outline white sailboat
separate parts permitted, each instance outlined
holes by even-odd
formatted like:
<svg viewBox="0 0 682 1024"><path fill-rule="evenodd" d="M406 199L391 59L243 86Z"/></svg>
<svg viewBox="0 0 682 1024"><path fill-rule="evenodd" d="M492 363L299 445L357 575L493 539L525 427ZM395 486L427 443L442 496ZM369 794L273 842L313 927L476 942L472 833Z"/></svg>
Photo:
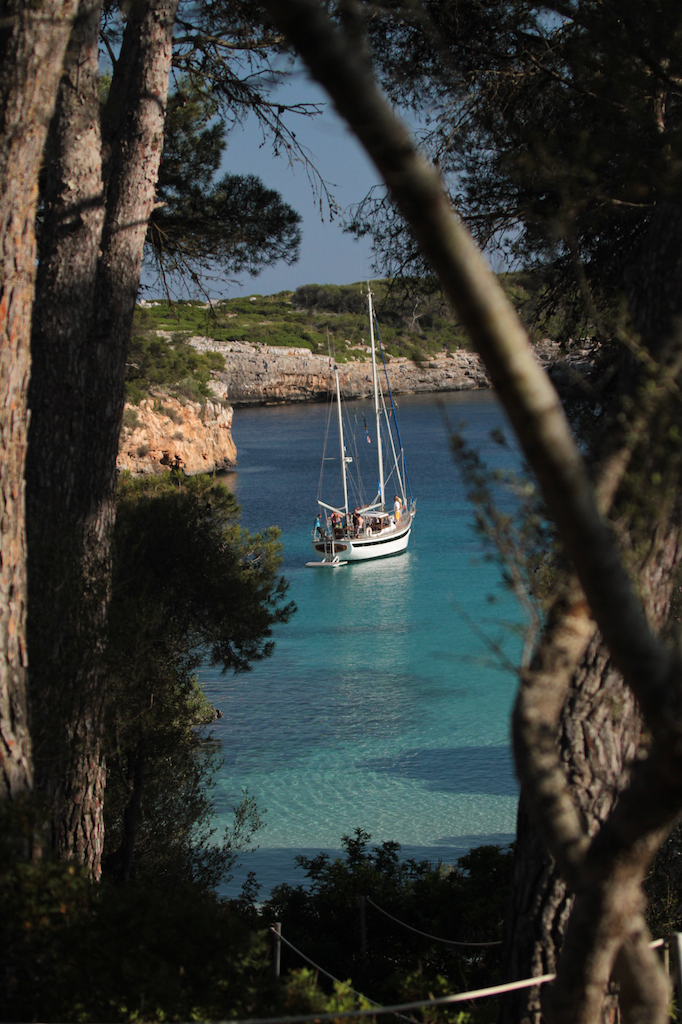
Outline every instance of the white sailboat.
<svg viewBox="0 0 682 1024"><path fill-rule="evenodd" d="M368 285L368 298L378 477L377 495L369 502L363 501L359 480L353 481L359 501L351 510L349 502L349 475L354 459L347 454L343 420L338 368L334 367L343 505L335 505L318 498L319 513L313 531L313 551L323 559L306 563L312 567L338 567L346 564L400 554L407 549L416 512L416 502L411 492L396 415L387 374L386 383L392 411L389 417L383 388L379 384L376 353L375 324L371 291ZM384 460L384 441L387 449L386 461L392 467L386 475ZM387 500L387 488L395 494ZM386 428L382 439L382 419Z"/></svg>

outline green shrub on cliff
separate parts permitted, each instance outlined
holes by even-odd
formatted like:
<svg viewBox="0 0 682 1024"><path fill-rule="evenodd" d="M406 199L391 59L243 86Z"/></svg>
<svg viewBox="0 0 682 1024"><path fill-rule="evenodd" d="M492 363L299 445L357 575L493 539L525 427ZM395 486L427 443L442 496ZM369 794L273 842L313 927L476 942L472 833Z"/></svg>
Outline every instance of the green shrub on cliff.
<svg viewBox="0 0 682 1024"><path fill-rule="evenodd" d="M198 401L211 397L212 393L208 385L211 371L225 370L225 358L216 352L199 353L177 334L170 342L151 331L137 329L131 339L126 370L126 396L128 401L137 404L153 388L159 388Z"/></svg>
<svg viewBox="0 0 682 1024"><path fill-rule="evenodd" d="M184 352L183 341L193 335L205 336L219 343L233 342L306 349L315 354L331 354L340 363L356 357L355 349L369 343L366 284L360 282L348 285L311 284L270 296L254 295L219 301L211 309L202 303L180 302L176 303L160 302L150 307L138 308L135 321L138 335L151 337L158 330L171 333L180 352ZM464 329L439 292L426 281L399 281L375 280L372 285L382 344L390 355L423 361L442 351L451 352L468 344ZM529 273L510 272L499 275L502 285L531 332L543 306L543 287L541 279ZM128 385L133 398L143 392L148 385L131 374ZM133 360L144 363L143 353L138 353ZM558 330L560 325L555 315L553 324Z"/></svg>

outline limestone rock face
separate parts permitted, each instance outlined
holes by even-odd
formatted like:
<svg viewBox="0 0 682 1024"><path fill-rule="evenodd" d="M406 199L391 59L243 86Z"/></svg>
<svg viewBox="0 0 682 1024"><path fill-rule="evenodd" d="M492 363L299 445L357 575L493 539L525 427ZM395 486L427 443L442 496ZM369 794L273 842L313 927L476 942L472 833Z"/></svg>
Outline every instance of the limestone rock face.
<svg viewBox="0 0 682 1024"><path fill-rule="evenodd" d="M213 374L211 386L216 398L199 403L161 396L141 401L140 406L126 406L117 462L119 470L128 469L134 474L157 473L176 465L189 474L222 470L237 465L237 452L232 436L232 405L243 406L324 400L334 387L329 357L312 354L308 349L254 345L243 342L221 342L195 336L189 341L198 351L216 350L225 356L226 370ZM478 354L462 349L449 354L442 352L420 364L401 357L391 359L386 368L392 391L396 394L460 391L491 387ZM561 391L579 390L589 378L594 354L590 348L563 354L556 343L546 340L535 346L536 355ZM346 398L367 398L372 394L371 365L368 359L338 364L341 388Z"/></svg>
<svg viewBox="0 0 682 1024"><path fill-rule="evenodd" d="M289 348L234 342L221 343L203 337L191 337L188 342L200 351L218 351L226 358L226 370L215 374L214 391L234 405L272 404L323 399L333 387L329 357L313 354L305 348ZM459 350L449 355L443 352L426 362L418 364L403 357L392 357L387 368L391 389L398 394L468 390L489 387L490 383L477 354L464 350ZM341 387L346 398L369 397L372 391L370 356L366 360L339 364Z"/></svg>
<svg viewBox="0 0 682 1024"><path fill-rule="evenodd" d="M334 387L329 357L313 354L307 349L256 345L243 342L218 342L204 337L191 337L188 342L200 351L219 351L226 359L226 370L213 374L212 387L215 394L237 406L323 400ZM403 357L392 357L386 368L391 388L395 394L431 393L489 388L491 384L478 353L463 349L450 353L440 352L425 362L417 363ZM535 357L550 372L558 387L569 382L573 389L580 388L591 372L594 355L592 346L564 353L556 342L546 339L534 345ZM345 398L366 398L372 395L371 366L368 349L367 359L338 364L341 388ZM384 384L384 371L380 365L381 380Z"/></svg>
<svg viewBox="0 0 682 1024"><path fill-rule="evenodd" d="M184 403L170 396L143 400L139 406L126 405L119 447L117 466L119 470L129 470L136 475L161 472L173 466L181 468L189 475L226 469L236 465L237 454L231 431L233 410L218 400L207 400L203 403L188 401Z"/></svg>

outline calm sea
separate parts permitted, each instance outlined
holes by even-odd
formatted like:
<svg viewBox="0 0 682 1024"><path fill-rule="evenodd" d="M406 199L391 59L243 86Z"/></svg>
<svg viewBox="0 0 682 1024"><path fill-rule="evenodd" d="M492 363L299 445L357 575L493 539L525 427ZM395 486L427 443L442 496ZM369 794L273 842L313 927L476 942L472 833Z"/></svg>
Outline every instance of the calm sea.
<svg viewBox="0 0 682 1024"><path fill-rule="evenodd" d="M225 824L243 789L256 798L266 820L257 851L247 856L225 893L235 894L247 869L255 870L266 895L273 883L304 881L294 855L339 850L341 837L362 826L376 842L397 839L406 855L451 862L473 845L513 839L517 792L509 751L509 717L516 684L512 673L501 666L489 641L500 644L513 663L518 655L519 607L501 585L498 567L488 560L472 527L472 513L450 454L446 422L460 429L492 466L511 465L516 455L491 441L490 430L504 425L502 413L489 392L437 396L402 396L399 407L400 425L418 514L407 554L330 571L305 568L312 555L310 531L314 521L326 414L322 404L236 410L233 428L239 459L238 470L227 477L242 507L242 522L251 532L274 523L281 527L284 552L283 572L299 610L288 624L277 628L275 655L242 676L223 676L207 667L200 675L209 697L225 716L214 727L225 754L216 797L220 824ZM370 423L370 405L355 403L354 410Z"/></svg>

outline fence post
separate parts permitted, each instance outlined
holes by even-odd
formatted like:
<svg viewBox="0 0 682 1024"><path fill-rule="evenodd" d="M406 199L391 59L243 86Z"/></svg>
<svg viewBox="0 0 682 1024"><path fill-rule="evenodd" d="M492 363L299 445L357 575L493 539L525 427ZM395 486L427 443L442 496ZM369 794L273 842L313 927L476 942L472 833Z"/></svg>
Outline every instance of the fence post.
<svg viewBox="0 0 682 1024"><path fill-rule="evenodd" d="M360 947L361 955L363 962L366 958L367 950L366 923L366 899L364 895L362 895L358 898L360 914Z"/></svg>
<svg viewBox="0 0 682 1024"><path fill-rule="evenodd" d="M275 977L280 978L281 951L281 933L282 927L281 922L276 922L273 924L273 928L275 935L273 969Z"/></svg>

